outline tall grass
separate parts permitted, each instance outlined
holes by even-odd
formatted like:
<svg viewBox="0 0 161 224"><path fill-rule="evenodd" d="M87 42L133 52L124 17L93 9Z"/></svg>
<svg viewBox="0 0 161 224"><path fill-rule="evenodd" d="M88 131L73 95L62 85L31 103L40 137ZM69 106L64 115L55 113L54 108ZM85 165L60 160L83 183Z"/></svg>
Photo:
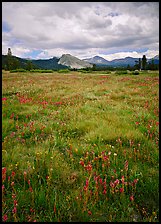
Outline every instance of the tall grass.
<svg viewBox="0 0 161 224"><path fill-rule="evenodd" d="M2 73L2 217L3 221L34 222L92 221L153 222L159 221L159 162L158 158L159 138L159 77L157 73L141 73L137 76L126 74L117 75L113 74L90 73L86 74L74 71L65 74L55 72L51 74L25 73Z"/></svg>

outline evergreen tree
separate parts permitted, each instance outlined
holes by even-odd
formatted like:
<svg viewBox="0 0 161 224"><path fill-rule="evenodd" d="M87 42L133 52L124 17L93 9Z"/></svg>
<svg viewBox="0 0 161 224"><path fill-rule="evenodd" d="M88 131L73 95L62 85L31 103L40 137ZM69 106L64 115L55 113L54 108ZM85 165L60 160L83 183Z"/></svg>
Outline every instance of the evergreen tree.
<svg viewBox="0 0 161 224"><path fill-rule="evenodd" d="M146 69L147 61L146 57L147 56L143 55L142 62L142 69L145 70Z"/></svg>

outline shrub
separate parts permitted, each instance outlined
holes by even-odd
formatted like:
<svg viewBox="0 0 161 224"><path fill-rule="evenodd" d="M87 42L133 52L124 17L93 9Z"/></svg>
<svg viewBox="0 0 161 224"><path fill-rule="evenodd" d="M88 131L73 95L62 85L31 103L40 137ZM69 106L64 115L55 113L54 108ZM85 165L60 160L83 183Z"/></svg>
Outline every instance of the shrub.
<svg viewBox="0 0 161 224"><path fill-rule="evenodd" d="M118 75L122 75L127 74L127 71L117 71L116 74Z"/></svg>
<svg viewBox="0 0 161 224"><path fill-rule="evenodd" d="M139 72L140 71L136 70L131 74L135 75L139 75Z"/></svg>
<svg viewBox="0 0 161 224"><path fill-rule="evenodd" d="M60 73L68 73L69 71L69 69L61 69L57 71Z"/></svg>
<svg viewBox="0 0 161 224"><path fill-rule="evenodd" d="M21 68L19 69L10 70L11 73L18 72L27 72L27 70Z"/></svg>

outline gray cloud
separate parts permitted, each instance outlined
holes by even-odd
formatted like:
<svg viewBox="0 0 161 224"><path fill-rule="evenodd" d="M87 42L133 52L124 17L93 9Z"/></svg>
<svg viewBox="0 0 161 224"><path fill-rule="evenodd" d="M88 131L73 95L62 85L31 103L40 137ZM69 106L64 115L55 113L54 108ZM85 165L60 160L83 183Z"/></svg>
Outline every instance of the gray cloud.
<svg viewBox="0 0 161 224"><path fill-rule="evenodd" d="M99 52L103 49L117 49L118 51L123 49L123 47L131 49L144 47L150 50L159 50L159 2L77 2L2 2L2 21L6 23L12 29L7 33L2 31L2 50L5 51L8 45L15 49L21 48L21 54L23 48L31 50L39 49L50 52L57 52L57 49L61 49L60 52L69 50L70 51L77 52L77 55L82 55L82 50L90 55L90 49L95 53Z"/></svg>

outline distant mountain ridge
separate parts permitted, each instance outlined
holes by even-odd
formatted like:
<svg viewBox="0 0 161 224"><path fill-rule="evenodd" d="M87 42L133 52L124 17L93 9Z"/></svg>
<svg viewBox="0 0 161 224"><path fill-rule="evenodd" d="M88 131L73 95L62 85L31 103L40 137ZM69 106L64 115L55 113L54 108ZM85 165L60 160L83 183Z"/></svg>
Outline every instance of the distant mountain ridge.
<svg viewBox="0 0 161 224"><path fill-rule="evenodd" d="M18 60L21 68L26 68L27 64L29 61L33 63L34 68L43 69L51 69L56 70L61 69L72 68L70 69L77 68L75 69L88 68L92 68L94 64L99 67L105 67L109 66L114 67L122 67L133 66L138 62L139 58L127 57L119 59L115 59L111 61L109 61L99 56L95 56L91 58L82 59L82 60L69 54L63 54L60 58L56 57L55 57L48 59L27 59L14 56L13 57ZM153 60L154 64L159 64L159 55L156 55L156 56L152 58L147 60L148 63L152 63ZM7 60L7 55L2 55L2 68L5 67Z"/></svg>
<svg viewBox="0 0 161 224"><path fill-rule="evenodd" d="M124 66L124 67L128 65L130 66L134 66L139 59L140 58L127 57L119 59L114 59L111 61L109 61L103 58L104 57L97 56L93 56L95 57L84 59L83 59L84 61L95 64L101 66L101 65L108 66L117 67ZM153 59L155 64L159 64L159 55L156 55L156 56L152 58L147 60L147 62L152 62Z"/></svg>

